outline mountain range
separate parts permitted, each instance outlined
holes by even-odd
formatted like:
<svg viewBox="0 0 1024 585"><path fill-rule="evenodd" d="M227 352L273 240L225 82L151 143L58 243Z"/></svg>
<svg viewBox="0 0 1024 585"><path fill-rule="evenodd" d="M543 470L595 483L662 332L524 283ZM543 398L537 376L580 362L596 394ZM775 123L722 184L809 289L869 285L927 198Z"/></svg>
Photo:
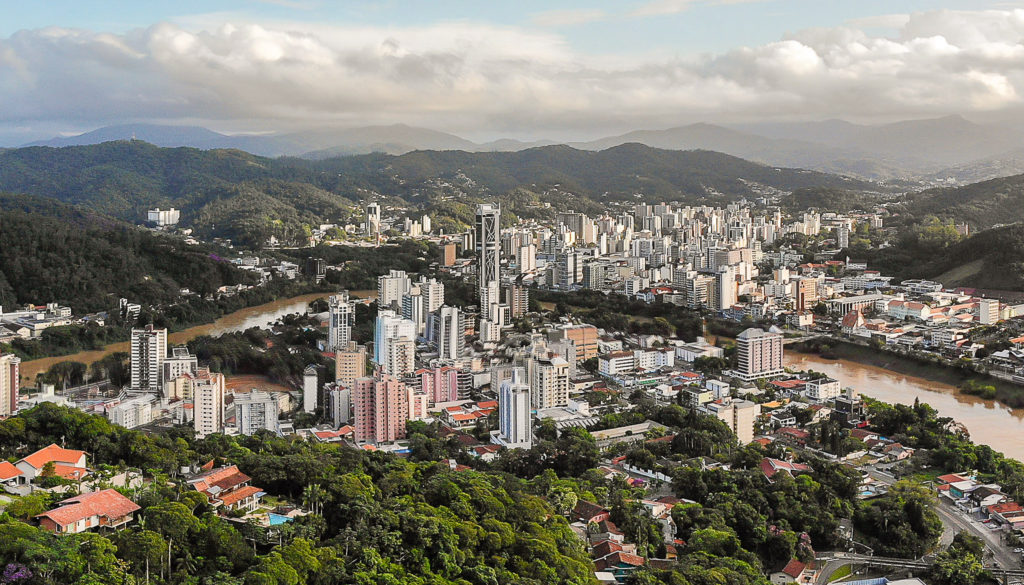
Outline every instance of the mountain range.
<svg viewBox="0 0 1024 585"><path fill-rule="evenodd" d="M979 124L956 115L939 118L874 125L856 124L840 120L724 126L702 123L659 130L641 130L567 145L580 150L602 150L631 142L668 150L711 150L770 165L816 170L874 180L923 182L932 184L973 182L1024 172L1024 133L1014 126ZM550 140L526 142L506 138L480 144L449 133L399 124L341 129L325 129L277 134L223 134L198 126L177 126L146 124L129 124L103 127L77 136L60 137L27 145L60 147L94 144L133 137L163 147L188 146L203 149L234 148L265 157L291 156L315 159L374 153L403 154L418 150L457 150L469 152L510 152L562 143Z"/></svg>

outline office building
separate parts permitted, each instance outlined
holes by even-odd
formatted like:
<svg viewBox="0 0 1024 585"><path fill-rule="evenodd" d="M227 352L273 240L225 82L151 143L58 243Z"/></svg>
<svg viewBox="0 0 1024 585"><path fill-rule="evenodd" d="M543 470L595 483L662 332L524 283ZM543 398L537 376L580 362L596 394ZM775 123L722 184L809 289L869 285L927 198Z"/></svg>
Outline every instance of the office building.
<svg viewBox="0 0 1024 585"><path fill-rule="evenodd" d="M253 390L247 393L235 394L234 405L238 431L241 435L251 436L262 430L278 433L279 402L277 397L270 393L257 390Z"/></svg>
<svg viewBox="0 0 1024 585"><path fill-rule="evenodd" d="M441 244L441 264L447 267L454 266L457 255L457 248L455 243L449 243Z"/></svg>
<svg viewBox="0 0 1024 585"><path fill-rule="evenodd" d="M355 301L350 299L348 291L342 291L338 294L330 296L328 300L329 326L328 343L327 350L333 352L341 348L347 347L351 339L352 331L355 321Z"/></svg>
<svg viewBox="0 0 1024 585"><path fill-rule="evenodd" d="M205 368L200 368L191 382L191 390L193 406L193 420L196 437L201 438L211 434L224 432L225 408L225 380L223 374L212 372Z"/></svg>
<svg viewBox="0 0 1024 585"><path fill-rule="evenodd" d="M367 355L365 346L359 345L351 340L344 349L340 349L336 352L335 365L335 382L346 387L351 387L355 380L366 375L366 363Z"/></svg>
<svg viewBox="0 0 1024 585"><path fill-rule="evenodd" d="M466 331L465 315L459 308L445 306L440 308L438 325L437 342L439 360L458 360L464 355Z"/></svg>
<svg viewBox="0 0 1024 585"><path fill-rule="evenodd" d="M131 389L136 390L157 393L161 390L161 371L163 363L167 356L167 329L156 329L151 324L142 329L133 329L131 333L130 355L131 373Z"/></svg>
<svg viewBox="0 0 1024 585"><path fill-rule="evenodd" d="M522 448L529 449L532 445L530 386L526 379L526 374L523 368L512 368L508 379L503 380L500 385L498 394L499 416L499 429L491 434L492 442L510 448Z"/></svg>
<svg viewBox="0 0 1024 585"><path fill-rule="evenodd" d="M500 300L495 296L500 282L500 207L495 204L481 204L477 207L475 230L476 248L478 255L478 280L479 302L481 313L485 312L488 306Z"/></svg>
<svg viewBox="0 0 1024 585"><path fill-rule="evenodd" d="M769 332L756 328L749 328L742 332L736 339L738 360L736 370L730 372L733 376L747 382L753 381L761 378L769 378L779 376L784 373L783 364L783 336L779 333Z"/></svg>
<svg viewBox="0 0 1024 585"><path fill-rule="evenodd" d="M406 385L394 377L385 373L378 372L376 377L366 377L355 380L352 391L352 397L355 413L355 439L357 443L389 443L405 438L406 432L406 423L409 412L408 395Z"/></svg>
<svg viewBox="0 0 1024 585"><path fill-rule="evenodd" d="M20 384L20 358L13 354L0 354L0 416L9 416L13 414L17 411L19 398Z"/></svg>

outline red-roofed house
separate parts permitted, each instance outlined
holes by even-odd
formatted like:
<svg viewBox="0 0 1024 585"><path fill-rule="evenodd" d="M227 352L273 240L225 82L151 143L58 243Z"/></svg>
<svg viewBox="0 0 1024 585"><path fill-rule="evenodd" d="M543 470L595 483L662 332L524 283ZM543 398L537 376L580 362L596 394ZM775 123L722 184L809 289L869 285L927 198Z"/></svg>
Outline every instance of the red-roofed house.
<svg viewBox="0 0 1024 585"><path fill-rule="evenodd" d="M989 505L986 509L990 518L1004 524L1013 525L1024 521L1024 507L1012 501Z"/></svg>
<svg viewBox="0 0 1024 585"><path fill-rule="evenodd" d="M765 476L770 480L774 475L780 472L785 472L793 476L812 471L808 465L790 462L766 457L761 462L760 467Z"/></svg>
<svg viewBox="0 0 1024 585"><path fill-rule="evenodd" d="M22 473L15 465L7 461L0 461L0 485L16 485Z"/></svg>
<svg viewBox="0 0 1024 585"><path fill-rule="evenodd" d="M88 473L86 466L86 451L64 449L56 444L52 444L31 454L14 464L21 473L19 482L26 483L30 482L40 474L48 463L54 463L54 471L63 477L71 479L80 479ZM61 466L60 472L56 471L57 466Z"/></svg>
<svg viewBox="0 0 1024 585"><path fill-rule="evenodd" d="M643 566L646 562L644 558L635 554L627 553L623 551L615 551L604 557L599 559L595 559L595 568L599 571L607 571L612 573L619 582L625 581L627 577L639 567Z"/></svg>
<svg viewBox="0 0 1024 585"><path fill-rule="evenodd" d="M610 518L610 511L606 508L595 503L584 500L579 500L571 514L574 520L580 521L585 524L595 523L599 523Z"/></svg>
<svg viewBox="0 0 1024 585"><path fill-rule="evenodd" d="M936 477L936 482L941 485L950 484L961 482L970 479L957 474L947 474Z"/></svg>
<svg viewBox="0 0 1024 585"><path fill-rule="evenodd" d="M260 488L249 485L251 478L238 470L237 464L205 472L187 481L193 488L207 496L211 505L229 510L240 509L251 511L255 509L264 493Z"/></svg>
<svg viewBox="0 0 1024 585"><path fill-rule="evenodd" d="M789 561L783 568L778 571L773 572L770 577L770 581L775 585L782 585L790 583L804 582L807 571L807 565L795 558Z"/></svg>
<svg viewBox="0 0 1024 585"><path fill-rule="evenodd" d="M133 518L133 514L141 508L114 489L108 489L84 494L61 501L56 508L37 516L41 527L54 533L80 533L98 527L115 529L127 525Z"/></svg>

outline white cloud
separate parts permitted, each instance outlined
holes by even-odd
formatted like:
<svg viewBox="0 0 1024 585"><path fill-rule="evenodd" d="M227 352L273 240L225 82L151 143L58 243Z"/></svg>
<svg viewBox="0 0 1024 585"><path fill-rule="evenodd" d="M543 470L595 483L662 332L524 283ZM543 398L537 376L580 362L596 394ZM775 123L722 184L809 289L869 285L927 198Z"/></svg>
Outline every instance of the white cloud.
<svg viewBox="0 0 1024 585"><path fill-rule="evenodd" d="M549 135L580 128L662 127L702 119L718 121L780 117L886 118L980 112L1018 112L1024 88L1024 10L966 12L940 11L909 15L893 33L882 36L865 31L881 23L803 30L766 45L737 48L722 54L675 57L616 57L615 62L574 51L561 36L549 32L458 21L419 27L347 27L293 23L217 23L195 28L163 23L121 35L62 28L22 31L0 42L0 124L10 128L61 123L77 128L131 120L218 120L251 130L335 124L351 125L400 122L461 131ZM555 15L548 22L570 22L585 15Z"/></svg>

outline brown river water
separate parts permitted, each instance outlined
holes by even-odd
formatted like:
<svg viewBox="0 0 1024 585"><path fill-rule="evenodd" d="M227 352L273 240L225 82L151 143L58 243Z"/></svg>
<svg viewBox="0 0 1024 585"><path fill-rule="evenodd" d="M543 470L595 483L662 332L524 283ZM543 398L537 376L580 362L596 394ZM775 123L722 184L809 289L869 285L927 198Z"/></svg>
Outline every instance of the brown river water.
<svg viewBox="0 0 1024 585"><path fill-rule="evenodd" d="M285 315L305 312L309 303L316 299L327 297L331 293L314 293L275 301L270 303L246 308L224 316L211 323L193 327L168 334L168 345L182 345L197 337L205 335L217 336L227 333L245 330L254 326L263 327L270 325ZM54 364L65 361L74 361L90 364L111 353L129 351L130 342L121 342L108 345L100 350L85 351L74 354L45 358L23 362L20 369L23 385L34 386L37 374L44 372ZM376 297L377 290L358 290L349 292L354 297L361 298Z"/></svg>
<svg viewBox="0 0 1024 585"><path fill-rule="evenodd" d="M1011 409L996 402L957 392L954 385L895 372L876 366L843 359L831 360L816 355L785 351L785 366L794 369L813 370L825 373L841 382L844 387L852 387L861 394L889 403L913 404L916 398L936 409L940 416L950 417L966 426L973 442L989 445L994 449L1018 460L1024 461L1024 409Z"/></svg>

